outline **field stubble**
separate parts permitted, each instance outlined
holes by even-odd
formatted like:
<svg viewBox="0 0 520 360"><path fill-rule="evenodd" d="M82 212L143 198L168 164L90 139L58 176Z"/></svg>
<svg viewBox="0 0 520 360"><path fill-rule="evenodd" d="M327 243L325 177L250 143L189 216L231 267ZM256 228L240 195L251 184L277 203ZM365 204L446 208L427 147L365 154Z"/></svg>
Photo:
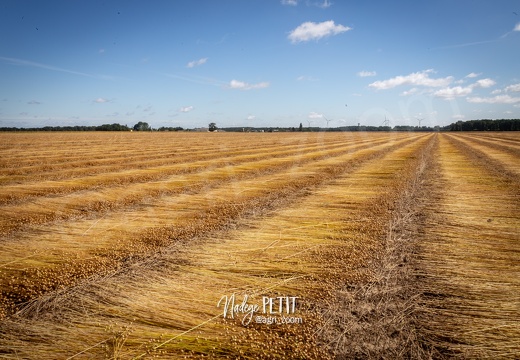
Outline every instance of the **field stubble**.
<svg viewBox="0 0 520 360"><path fill-rule="evenodd" d="M499 194L516 192L514 173L507 171L501 147L516 142L514 137L498 137L477 143L466 137L455 141L445 135L361 134L261 134L203 134L194 134L184 140L175 134L154 138L154 146L143 146L144 153L164 155L173 150L188 153L191 143L201 155L218 148L228 159L189 173L168 175L158 180L134 179L125 186L152 190L136 196L134 202L87 212L89 216L67 216L32 222L2 237L0 285L7 314L0 328L0 353L9 358L169 358L173 357L248 358L441 358L447 356L495 356L514 359L518 345L506 337L518 330L503 315L518 319L514 298L507 291L518 289L516 281L508 275L497 288L494 277L519 271L512 263L518 260L513 243L518 217L497 214L483 227L477 219L484 200L494 198L507 212L515 201ZM239 320L224 319L216 304L221 296L233 293L259 303L261 296L297 296L302 300L298 312L305 322L281 327L253 324L244 328ZM493 161L503 166L487 170L489 179L477 180L468 175L484 169L485 142L501 142ZM179 192L151 191L163 181L174 181L186 176L182 184L201 183L199 188ZM131 139L129 134L114 137L121 148L119 155L133 151L156 134ZM56 144L68 144L84 157L87 142L105 144L92 134L78 142L60 134ZM466 255L468 243L460 236L463 230L487 250L488 258ZM463 156L477 164L470 172L449 164ZM85 193L65 192L55 195L36 194L36 201L78 196ZM106 195L119 188L109 182L86 191ZM235 153L243 147L240 140L259 151L251 158ZM493 192L497 197L481 196L478 205L469 202L474 190ZM101 167L110 154L90 147ZM11 147L28 146L30 136L12 140ZM5 169L16 160L15 151L6 151ZM493 234L498 244L487 247L482 239ZM132 160L111 170L132 169ZM456 206L470 209L468 216L461 217ZM461 205L448 199L461 191ZM502 310L490 311L496 296ZM470 179L464 192L456 181ZM29 207L30 201L6 205ZM45 163L51 151L37 159ZM208 144L207 135L219 141ZM43 145L46 135L35 143ZM499 179L502 189L491 181ZM39 166L35 161L22 166Z"/></svg>

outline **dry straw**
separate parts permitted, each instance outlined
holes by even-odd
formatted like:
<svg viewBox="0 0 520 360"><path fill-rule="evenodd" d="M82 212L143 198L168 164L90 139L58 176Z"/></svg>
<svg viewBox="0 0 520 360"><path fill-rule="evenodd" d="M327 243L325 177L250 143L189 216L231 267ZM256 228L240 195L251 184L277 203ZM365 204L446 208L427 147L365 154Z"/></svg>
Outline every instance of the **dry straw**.
<svg viewBox="0 0 520 360"><path fill-rule="evenodd" d="M443 138L440 148L430 147L435 136L418 134L262 134L200 134L191 134L186 141L172 133L155 138L150 133L136 138L119 137L120 150L125 153L141 145L146 153L153 153L152 139L160 146L183 149L191 140L201 156L217 149L230 157L210 168L149 182L126 186L129 192L118 194L134 200L101 210L88 211L89 216L65 217L58 223L30 224L2 242L2 294L24 295L30 302L14 316L4 320L0 328L0 347L7 357L50 359L59 358L210 357L219 358L324 358L324 348L330 356L423 358L443 355L447 339L439 336L445 331L454 339L472 340L472 354L512 357L516 344L503 342L505 334L516 335L513 323L497 323L484 313L482 322L469 322L461 329L469 314L446 297L423 300L423 309L431 320L430 327L423 326L417 314L420 301L416 291L444 294L464 288L474 304L486 304L489 298L478 298L480 290L498 297L503 314L515 317L514 301L505 292L493 290L495 277L510 270L504 261L514 255L506 241L497 255L503 259L473 270L470 277L461 271L460 259L480 260L477 255L467 256L467 247L460 241L457 256L444 257L432 245L421 275L434 274L424 289L413 285L416 247L409 236L425 231L419 225L428 220L428 229L438 235L426 241L451 238L455 226L483 229L478 221L456 219L451 211L449 227L418 216L415 209L427 199L446 199L424 180L437 175L450 164L443 161L458 154ZM224 320L216 304L222 295L234 293L241 299L247 293L255 303L263 296L296 295L303 299L299 312L305 324L285 327L242 326L239 321ZM499 218L500 228L490 227L498 218L486 223L488 232L499 231L502 240L511 236L510 226L519 220L513 216ZM484 185L470 181L467 189L491 190L506 212L508 201L488 177ZM474 170L460 166L442 175L450 182ZM116 202L114 187L104 186L92 193ZM256 155L235 153L247 144L263 150ZM441 168L425 166L442 150ZM452 192L461 191L463 201L470 201L470 193L453 186ZM452 322L443 317L453 311L463 314ZM487 277L494 280L478 291L477 285ZM432 306L447 309L432 316ZM490 264L504 263L493 272ZM207 135L220 141L208 143ZM501 344L490 350L495 339ZM354 346L355 338L364 346Z"/></svg>

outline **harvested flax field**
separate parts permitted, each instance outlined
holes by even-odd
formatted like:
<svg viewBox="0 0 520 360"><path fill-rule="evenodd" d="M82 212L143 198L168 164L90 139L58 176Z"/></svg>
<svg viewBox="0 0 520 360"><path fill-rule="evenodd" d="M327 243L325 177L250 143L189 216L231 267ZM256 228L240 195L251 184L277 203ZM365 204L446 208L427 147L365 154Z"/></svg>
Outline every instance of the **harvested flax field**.
<svg viewBox="0 0 520 360"><path fill-rule="evenodd" d="M520 133L310 132L278 133L219 133L95 132L47 133L0 133L0 359L146 359L150 358L333 359L516 359L520 358Z"/></svg>

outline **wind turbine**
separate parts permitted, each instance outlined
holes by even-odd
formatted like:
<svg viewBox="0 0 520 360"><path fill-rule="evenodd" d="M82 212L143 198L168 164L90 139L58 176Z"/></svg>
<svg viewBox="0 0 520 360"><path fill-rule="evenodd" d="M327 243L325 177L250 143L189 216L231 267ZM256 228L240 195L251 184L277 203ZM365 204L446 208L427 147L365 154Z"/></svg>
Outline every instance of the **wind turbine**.
<svg viewBox="0 0 520 360"><path fill-rule="evenodd" d="M391 120L387 119L386 115L385 114L385 119L383 123L385 127L389 127L389 121Z"/></svg>
<svg viewBox="0 0 520 360"><path fill-rule="evenodd" d="M323 117L327 123L327 129L329 125L329 122L333 120L334 119L327 119L324 115Z"/></svg>
<svg viewBox="0 0 520 360"><path fill-rule="evenodd" d="M419 124L419 129L421 126L421 121L425 119L421 118L415 118L417 119Z"/></svg>

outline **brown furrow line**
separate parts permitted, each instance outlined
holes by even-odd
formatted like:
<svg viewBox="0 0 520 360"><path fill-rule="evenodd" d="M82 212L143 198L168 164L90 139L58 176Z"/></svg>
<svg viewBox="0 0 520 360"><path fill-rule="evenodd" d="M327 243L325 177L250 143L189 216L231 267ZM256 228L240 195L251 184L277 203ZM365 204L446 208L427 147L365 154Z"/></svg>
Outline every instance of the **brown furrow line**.
<svg viewBox="0 0 520 360"><path fill-rule="evenodd" d="M360 217L373 219L363 232L363 246L367 246L370 236L375 242L368 252L359 252L352 258L333 249L320 255L334 268L341 269L337 275L329 278L325 275L326 293L317 299L327 298L326 306L318 299L318 308L324 323L320 328L320 343L335 359L344 358L390 359L399 358L430 358L432 350L425 342L425 334L420 332L418 320L421 315L418 300L421 293L415 273L417 262L418 241L417 236L421 229L422 208L431 195L424 180L435 175L434 162L435 153L438 148L438 136L436 135L418 151L417 157L408 161L407 165L396 177L389 190L382 194L365 208L359 208ZM352 262L357 262L357 269L348 268L348 263L352 267ZM325 280L320 276L320 283Z"/></svg>

